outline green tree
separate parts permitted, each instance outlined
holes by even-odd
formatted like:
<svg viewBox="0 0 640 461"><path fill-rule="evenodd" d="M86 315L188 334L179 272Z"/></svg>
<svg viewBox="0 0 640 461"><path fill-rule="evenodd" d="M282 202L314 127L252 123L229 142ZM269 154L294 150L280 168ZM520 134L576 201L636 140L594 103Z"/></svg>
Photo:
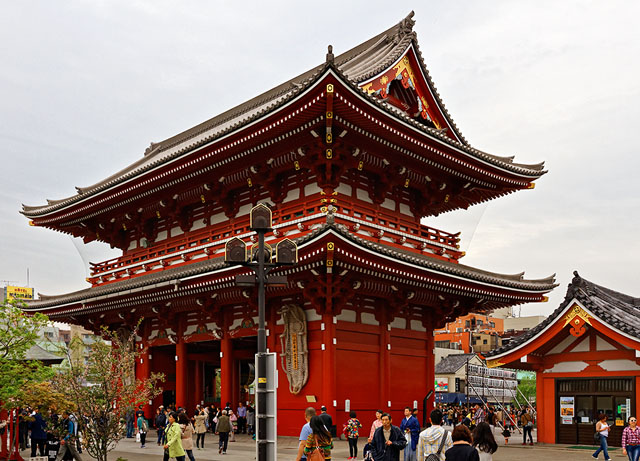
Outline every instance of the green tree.
<svg viewBox="0 0 640 461"><path fill-rule="evenodd" d="M521 405L526 405L528 404L524 397L530 402L535 399L536 393L536 378L524 378L519 381L518 387L519 393L518 391L516 397L517 402Z"/></svg>
<svg viewBox="0 0 640 461"><path fill-rule="evenodd" d="M35 385L49 379L53 373L50 367L44 366L40 361L26 361L27 351L37 342L41 329L49 324L49 319L45 315L38 313L28 313L22 309L27 306L22 302L17 300L5 301L0 306L0 409L10 409L18 407L28 398L28 394Z"/></svg>
<svg viewBox="0 0 640 461"><path fill-rule="evenodd" d="M149 380L137 380L135 376L135 360L145 352L135 347L137 327L130 331L120 330L116 333L105 328L101 331L103 341L98 338L87 346L79 336L72 340L67 351L68 365L54 377L53 386L56 391L64 395L75 406L77 419L84 446L87 452L98 461L106 461L108 453L115 448L117 442L126 436L126 428L124 421L127 411L147 402L163 390L156 385L165 378L160 374L152 374ZM87 359L72 359L85 356L84 351L88 347L89 351Z"/></svg>

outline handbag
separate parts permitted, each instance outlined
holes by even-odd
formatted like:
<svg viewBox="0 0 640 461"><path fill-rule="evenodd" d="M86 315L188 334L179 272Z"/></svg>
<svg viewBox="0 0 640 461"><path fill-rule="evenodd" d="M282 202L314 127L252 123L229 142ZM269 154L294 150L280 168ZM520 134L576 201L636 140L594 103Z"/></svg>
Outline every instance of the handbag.
<svg viewBox="0 0 640 461"><path fill-rule="evenodd" d="M596 431L594 435L594 441L599 444L600 443L600 439L601 435L599 431Z"/></svg>
<svg viewBox="0 0 640 461"><path fill-rule="evenodd" d="M136 442L139 443L141 442L141 435L139 431L137 434L136 432Z"/></svg>
<svg viewBox="0 0 640 461"><path fill-rule="evenodd" d="M317 436L315 436L316 446L314 450L311 454L307 456L307 461L325 461L324 451L323 449L319 447Z"/></svg>

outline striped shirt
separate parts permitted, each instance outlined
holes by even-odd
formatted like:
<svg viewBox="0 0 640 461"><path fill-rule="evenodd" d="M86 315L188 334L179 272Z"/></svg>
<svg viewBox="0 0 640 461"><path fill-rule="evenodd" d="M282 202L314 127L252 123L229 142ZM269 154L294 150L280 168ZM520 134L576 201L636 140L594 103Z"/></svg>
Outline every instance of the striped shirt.
<svg viewBox="0 0 640 461"><path fill-rule="evenodd" d="M634 446L640 445L640 428L636 426L635 430L632 430L630 426L628 426L623 430L622 437L622 449L629 445Z"/></svg>

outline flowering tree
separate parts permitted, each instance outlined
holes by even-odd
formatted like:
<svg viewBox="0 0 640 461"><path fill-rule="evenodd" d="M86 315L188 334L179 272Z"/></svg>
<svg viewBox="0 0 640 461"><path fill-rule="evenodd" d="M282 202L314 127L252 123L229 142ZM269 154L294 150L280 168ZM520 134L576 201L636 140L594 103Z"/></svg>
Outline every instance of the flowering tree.
<svg viewBox="0 0 640 461"><path fill-rule="evenodd" d="M135 376L135 360L146 351L134 348L137 328L132 331L110 331L106 328L101 331L104 340L97 340L88 346L79 338L73 338L67 351L69 366L53 378L53 385L56 390L66 396L75 406L79 430L82 434L83 445L88 453L98 461L106 461L108 452L114 449L118 441L126 436L126 427L123 422L127 411L149 401L162 391L156 384L165 378L160 374L152 374L149 380L137 380ZM71 358L85 356L84 351L87 346L89 349L88 360Z"/></svg>
<svg viewBox="0 0 640 461"><path fill-rule="evenodd" d="M51 376L52 370L39 362L25 360L27 351L35 344L41 329L49 324L49 320L45 315L38 313L31 315L24 312L21 307L25 307L24 303L16 300L5 301L0 304L0 409L11 409L19 406L25 395L36 383L43 382Z"/></svg>

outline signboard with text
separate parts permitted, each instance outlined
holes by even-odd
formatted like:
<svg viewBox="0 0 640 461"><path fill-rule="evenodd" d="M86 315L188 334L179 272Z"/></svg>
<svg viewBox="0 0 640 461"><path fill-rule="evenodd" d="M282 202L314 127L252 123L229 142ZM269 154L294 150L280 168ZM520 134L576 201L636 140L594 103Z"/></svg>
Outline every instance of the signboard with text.
<svg viewBox="0 0 640 461"><path fill-rule="evenodd" d="M14 286L7 286L5 289L5 298L9 300L19 299L30 300L34 300L34 290L33 288Z"/></svg>

